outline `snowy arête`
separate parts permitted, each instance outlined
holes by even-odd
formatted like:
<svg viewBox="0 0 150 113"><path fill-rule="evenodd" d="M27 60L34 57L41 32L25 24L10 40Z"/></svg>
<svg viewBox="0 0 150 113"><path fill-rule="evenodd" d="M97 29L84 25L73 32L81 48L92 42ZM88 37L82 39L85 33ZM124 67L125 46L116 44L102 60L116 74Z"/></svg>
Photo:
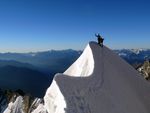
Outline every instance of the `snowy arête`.
<svg viewBox="0 0 150 113"><path fill-rule="evenodd" d="M63 74L60 73L56 74L50 87L48 88L44 97L44 104L40 104L32 113L90 113L150 113L150 97L149 99L150 91L150 84L142 78L136 70L122 59L115 53L109 49L105 46L101 47L95 42L90 42L85 49L82 54L77 60L77 61L70 66ZM22 100L21 98L18 98L18 102Z"/></svg>

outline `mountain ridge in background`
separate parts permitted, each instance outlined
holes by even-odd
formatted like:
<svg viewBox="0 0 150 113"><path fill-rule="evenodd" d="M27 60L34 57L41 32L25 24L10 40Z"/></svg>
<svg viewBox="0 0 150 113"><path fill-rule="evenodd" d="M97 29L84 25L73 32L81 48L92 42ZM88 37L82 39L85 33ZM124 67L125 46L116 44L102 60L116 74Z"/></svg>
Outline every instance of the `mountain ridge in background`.
<svg viewBox="0 0 150 113"><path fill-rule="evenodd" d="M52 75L52 76L58 72L63 72L79 57L82 53L82 51L78 51L70 49L66 50L55 50L39 52L21 53L0 53L0 60L8 61L12 61L17 62L24 63L27 65L31 64L30 65L34 66L34 68L47 74ZM124 59L130 64L132 65L142 63L144 63L145 60L150 59L150 49L121 49L117 50L112 50L114 51L120 56Z"/></svg>
<svg viewBox="0 0 150 113"><path fill-rule="evenodd" d="M15 61L17 62L30 64L36 68L38 69L38 70L50 75L51 73L52 77L57 72L62 72L66 70L69 66L70 65L79 57L82 52L83 51L77 51L70 49L66 50L57 50L59 51L54 50L41 52L29 53L0 53L0 60L11 61Z"/></svg>

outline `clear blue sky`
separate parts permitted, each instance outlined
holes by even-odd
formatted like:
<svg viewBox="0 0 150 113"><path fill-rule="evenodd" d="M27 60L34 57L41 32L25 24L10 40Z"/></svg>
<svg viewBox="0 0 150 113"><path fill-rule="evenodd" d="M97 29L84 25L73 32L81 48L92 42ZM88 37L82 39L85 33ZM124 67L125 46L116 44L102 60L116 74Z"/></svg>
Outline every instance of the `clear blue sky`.
<svg viewBox="0 0 150 113"><path fill-rule="evenodd" d="M89 41L97 39L94 36L94 34L99 32L105 39L105 44L111 48L150 48L150 0L0 0L0 52L17 52L38 51L54 49L70 49L68 48L77 49L83 49Z"/></svg>

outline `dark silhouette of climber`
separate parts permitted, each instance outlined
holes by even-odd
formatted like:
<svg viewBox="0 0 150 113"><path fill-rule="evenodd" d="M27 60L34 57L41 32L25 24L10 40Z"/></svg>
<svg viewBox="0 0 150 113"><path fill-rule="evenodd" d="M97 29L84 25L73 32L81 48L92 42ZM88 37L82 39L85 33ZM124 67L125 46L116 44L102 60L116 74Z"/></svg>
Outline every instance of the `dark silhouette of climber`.
<svg viewBox="0 0 150 113"><path fill-rule="evenodd" d="M99 34L95 34L96 38L97 36L98 43L102 48L103 46L104 37L103 39Z"/></svg>

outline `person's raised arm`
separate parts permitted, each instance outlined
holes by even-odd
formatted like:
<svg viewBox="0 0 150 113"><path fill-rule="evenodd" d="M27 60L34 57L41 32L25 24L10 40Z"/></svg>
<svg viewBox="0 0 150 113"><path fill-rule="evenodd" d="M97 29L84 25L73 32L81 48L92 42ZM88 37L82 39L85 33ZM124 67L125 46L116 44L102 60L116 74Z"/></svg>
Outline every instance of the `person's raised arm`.
<svg viewBox="0 0 150 113"><path fill-rule="evenodd" d="M98 37L98 36L95 32L95 36Z"/></svg>

